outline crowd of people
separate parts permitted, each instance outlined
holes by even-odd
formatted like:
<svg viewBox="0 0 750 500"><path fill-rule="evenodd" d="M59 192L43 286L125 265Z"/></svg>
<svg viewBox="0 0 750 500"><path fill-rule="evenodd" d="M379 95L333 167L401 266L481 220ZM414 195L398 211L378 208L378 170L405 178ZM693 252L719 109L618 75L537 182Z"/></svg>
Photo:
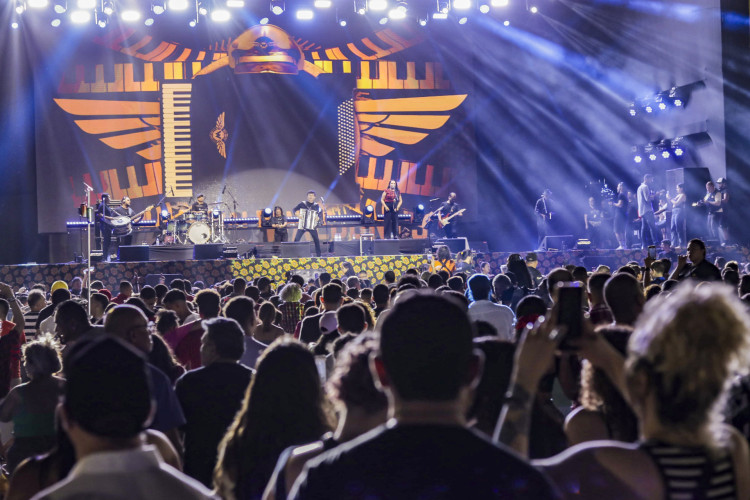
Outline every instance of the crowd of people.
<svg viewBox="0 0 750 500"><path fill-rule="evenodd" d="M475 269L460 265L447 249L440 249L440 263L430 271L387 272L383 283L325 272L310 282L292 273L283 284L263 276L229 279L209 286L180 279L135 291L126 280L114 292L95 281L88 291L80 280L34 285L27 294L0 283L0 407L0 451L8 483L5 499L127 498L131 499L482 498L552 499L563 498L657 499L750 498L750 376L750 275L743 262L708 259L703 240L691 240L684 256L669 252L618 268L567 266L540 273L532 256L512 255L496 275L481 261Z"/></svg>

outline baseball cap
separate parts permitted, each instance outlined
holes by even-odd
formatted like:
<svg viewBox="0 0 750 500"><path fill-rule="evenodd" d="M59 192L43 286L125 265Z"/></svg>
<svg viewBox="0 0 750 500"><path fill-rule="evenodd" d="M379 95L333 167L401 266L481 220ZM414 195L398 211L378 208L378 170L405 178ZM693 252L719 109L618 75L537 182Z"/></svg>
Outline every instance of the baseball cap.
<svg viewBox="0 0 750 500"><path fill-rule="evenodd" d="M323 334L332 332L338 328L338 325L335 311L326 311L321 317L319 321L320 329Z"/></svg>

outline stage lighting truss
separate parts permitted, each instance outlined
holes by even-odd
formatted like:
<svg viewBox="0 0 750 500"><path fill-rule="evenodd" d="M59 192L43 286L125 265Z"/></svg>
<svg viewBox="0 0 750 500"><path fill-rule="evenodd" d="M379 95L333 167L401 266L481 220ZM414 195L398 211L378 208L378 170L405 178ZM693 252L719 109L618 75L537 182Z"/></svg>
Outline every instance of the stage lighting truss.
<svg viewBox="0 0 750 500"><path fill-rule="evenodd" d="M672 110L676 108L683 108L687 106L693 92L698 89L706 87L703 80L680 86L675 86L647 97L635 100L630 103L628 112L632 117L654 115Z"/></svg>
<svg viewBox="0 0 750 500"><path fill-rule="evenodd" d="M644 145L632 146L631 151L633 161L638 164L648 161L654 162L660 159L679 161L681 157L688 155L688 153L694 153L698 147L708 144L712 142L710 135L706 132L700 132L683 136L679 136L669 139L664 139L650 142Z"/></svg>

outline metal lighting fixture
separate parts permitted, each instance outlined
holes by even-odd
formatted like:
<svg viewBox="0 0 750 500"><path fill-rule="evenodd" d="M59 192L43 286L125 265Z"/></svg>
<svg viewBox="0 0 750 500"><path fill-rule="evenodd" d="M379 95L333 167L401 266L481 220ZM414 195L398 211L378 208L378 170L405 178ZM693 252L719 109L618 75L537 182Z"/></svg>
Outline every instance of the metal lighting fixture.
<svg viewBox="0 0 750 500"><path fill-rule="evenodd" d="M285 5L283 0L271 0L270 7L271 12L276 15L279 15L283 13L285 9Z"/></svg>
<svg viewBox="0 0 750 500"><path fill-rule="evenodd" d="M354 0L354 12L360 15L364 15L366 13L367 9L367 1L365 0Z"/></svg>
<svg viewBox="0 0 750 500"><path fill-rule="evenodd" d="M299 20L312 20L314 17L314 12L310 9L301 9L296 11L296 18Z"/></svg>
<svg viewBox="0 0 750 500"><path fill-rule="evenodd" d="M400 20L405 18L407 13L407 6L405 2L399 2L396 7L390 10L388 14L388 18L396 20Z"/></svg>

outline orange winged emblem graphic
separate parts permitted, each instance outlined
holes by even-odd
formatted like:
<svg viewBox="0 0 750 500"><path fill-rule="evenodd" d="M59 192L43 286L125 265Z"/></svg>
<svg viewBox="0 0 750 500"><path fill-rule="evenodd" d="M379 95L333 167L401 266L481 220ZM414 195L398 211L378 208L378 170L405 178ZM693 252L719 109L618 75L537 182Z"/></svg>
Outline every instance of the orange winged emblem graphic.
<svg viewBox="0 0 750 500"><path fill-rule="evenodd" d="M159 102L77 99L53 99L65 112L82 118L73 120L80 129L87 133L98 137L100 141L114 149L138 148L137 154L150 161L160 160L162 156L161 146L162 136Z"/></svg>
<svg viewBox="0 0 750 500"><path fill-rule="evenodd" d="M398 144L413 145L423 140L433 131L443 127L451 116L449 112L461 105L466 98L467 94L378 99L370 98L369 92L357 92L354 99L356 143L357 152L376 157L384 156L392 152Z"/></svg>
<svg viewBox="0 0 750 500"><path fill-rule="evenodd" d="M211 130L210 135L211 140L213 141L217 148L219 155L226 159L226 142L229 136L228 132L225 127L225 112L222 112L218 117L215 127Z"/></svg>

